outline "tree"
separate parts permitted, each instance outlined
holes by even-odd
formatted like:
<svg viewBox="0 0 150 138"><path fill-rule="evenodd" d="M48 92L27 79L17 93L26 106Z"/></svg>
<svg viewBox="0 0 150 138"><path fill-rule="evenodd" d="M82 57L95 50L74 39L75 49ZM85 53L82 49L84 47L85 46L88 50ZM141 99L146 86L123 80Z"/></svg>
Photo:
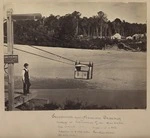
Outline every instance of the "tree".
<svg viewBox="0 0 150 138"><path fill-rule="evenodd" d="M64 16L60 17L59 21L60 25L59 27L60 27L59 35L59 39L64 41L68 41L66 42L70 41L75 37L76 33L76 28L74 27L73 18L74 18L71 14L67 14Z"/></svg>
<svg viewBox="0 0 150 138"><path fill-rule="evenodd" d="M72 14L73 18L73 23L75 27L75 35L78 35L79 27L79 22L81 14L80 12L76 11L75 10Z"/></svg>
<svg viewBox="0 0 150 138"><path fill-rule="evenodd" d="M83 17L80 21L80 24L79 24L82 31L81 34L82 32L83 36L87 36L88 34L87 25L88 27L88 18L87 17Z"/></svg>
<svg viewBox="0 0 150 138"><path fill-rule="evenodd" d="M103 36L102 32L103 34L103 28L104 26L107 22L108 21L107 16L104 12L100 11L96 14L98 14L98 22L100 26L100 37L104 37Z"/></svg>
<svg viewBox="0 0 150 138"><path fill-rule="evenodd" d="M118 33L122 35L123 34L122 31L122 21L118 18L117 18L113 21L113 25L114 27L115 33Z"/></svg>
<svg viewBox="0 0 150 138"><path fill-rule="evenodd" d="M46 26L48 30L48 32L50 35L54 35L55 33L55 32L59 26L59 18L58 17L60 16L55 16L51 14L50 16L46 18L44 22L44 26Z"/></svg>
<svg viewBox="0 0 150 138"><path fill-rule="evenodd" d="M84 47L90 43L90 42L85 40L85 42L80 46L81 41L77 43L76 44L77 36L79 35L83 35L83 37L87 37L93 38L93 36L100 37L109 37L116 33L120 33L123 36L131 36L135 34L146 34L146 24L130 23L125 21L121 21L118 17L113 21L108 21L107 16L103 11L99 11L96 16L90 17L85 17L81 18L81 13L77 11L75 11L70 14L66 14L65 16L53 15L51 13L49 17L42 17L40 20L36 21L18 21L14 22L14 35L15 43L24 44L44 45L49 46L60 46L65 47L67 43L67 47L71 46L75 48L78 44L79 45L78 47ZM4 24L4 28L5 42L7 41L6 37L7 33L6 28L6 23Z"/></svg>

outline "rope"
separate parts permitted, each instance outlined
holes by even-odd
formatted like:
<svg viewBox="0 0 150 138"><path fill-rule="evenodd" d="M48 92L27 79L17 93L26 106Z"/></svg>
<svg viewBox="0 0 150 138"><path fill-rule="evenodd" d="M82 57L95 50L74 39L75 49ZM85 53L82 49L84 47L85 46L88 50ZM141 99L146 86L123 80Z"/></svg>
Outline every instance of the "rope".
<svg viewBox="0 0 150 138"><path fill-rule="evenodd" d="M76 62L75 61L62 56L56 54L42 49L38 48L37 47L28 45L29 46L33 48L44 52L58 57L72 62Z"/></svg>
<svg viewBox="0 0 150 138"><path fill-rule="evenodd" d="M37 54L23 50L16 48L13 49L26 53L37 56L42 58L47 59L58 62L70 65L74 65L72 64L58 60L51 58L47 57ZM8 47L5 45L4 45L4 46Z"/></svg>

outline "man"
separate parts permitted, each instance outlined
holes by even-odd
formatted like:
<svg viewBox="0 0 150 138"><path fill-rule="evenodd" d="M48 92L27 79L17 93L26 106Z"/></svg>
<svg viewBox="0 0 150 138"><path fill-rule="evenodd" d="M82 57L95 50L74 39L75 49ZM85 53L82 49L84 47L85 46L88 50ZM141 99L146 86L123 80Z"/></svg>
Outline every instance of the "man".
<svg viewBox="0 0 150 138"><path fill-rule="evenodd" d="M26 63L24 64L24 68L22 72L23 88L23 92L25 96L26 95L30 93L29 90L31 85L30 80L28 66L29 68L29 64L27 63Z"/></svg>

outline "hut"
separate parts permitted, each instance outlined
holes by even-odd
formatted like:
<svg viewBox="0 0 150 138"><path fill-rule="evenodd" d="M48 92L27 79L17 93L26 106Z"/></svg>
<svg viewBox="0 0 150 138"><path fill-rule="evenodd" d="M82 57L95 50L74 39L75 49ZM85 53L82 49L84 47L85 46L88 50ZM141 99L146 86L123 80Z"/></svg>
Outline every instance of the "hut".
<svg viewBox="0 0 150 138"><path fill-rule="evenodd" d="M130 36L126 37L126 40L132 40L134 39Z"/></svg>
<svg viewBox="0 0 150 138"><path fill-rule="evenodd" d="M116 39L120 40L121 39L121 35L118 33L114 34L112 37L111 35L111 39Z"/></svg>

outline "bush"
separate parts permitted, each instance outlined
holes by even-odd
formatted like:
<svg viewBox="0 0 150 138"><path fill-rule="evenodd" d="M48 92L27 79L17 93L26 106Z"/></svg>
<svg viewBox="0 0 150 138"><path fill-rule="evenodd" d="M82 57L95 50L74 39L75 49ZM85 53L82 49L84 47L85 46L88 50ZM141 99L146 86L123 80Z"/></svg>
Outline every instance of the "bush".
<svg viewBox="0 0 150 138"><path fill-rule="evenodd" d="M82 109L82 102L78 101L77 102L69 100L67 100L64 105L64 109L66 110L71 109L75 110L76 109Z"/></svg>
<svg viewBox="0 0 150 138"><path fill-rule="evenodd" d="M57 104L52 102L53 103L46 104L44 105L43 110L53 110L61 108L59 107L61 106Z"/></svg>
<svg viewBox="0 0 150 138"><path fill-rule="evenodd" d="M99 106L95 104L88 104L81 101L78 100L80 99L76 99L75 101L70 100L66 100L64 104L63 106L62 104L62 106L56 103L52 102L48 104L41 105L37 105L30 101L18 107L21 110L76 110L80 109L84 110L88 110L101 109L101 110L106 109L112 109L111 107L103 105L101 106ZM8 110L6 107L5 111L6 110ZM7 104L6 106L7 107Z"/></svg>
<svg viewBox="0 0 150 138"><path fill-rule="evenodd" d="M146 40L139 41L135 40L121 40L121 43L118 44L118 48L119 48L123 49L124 47L122 43L123 43L131 48L137 50L142 51L144 51L142 52L147 51L147 44Z"/></svg>

